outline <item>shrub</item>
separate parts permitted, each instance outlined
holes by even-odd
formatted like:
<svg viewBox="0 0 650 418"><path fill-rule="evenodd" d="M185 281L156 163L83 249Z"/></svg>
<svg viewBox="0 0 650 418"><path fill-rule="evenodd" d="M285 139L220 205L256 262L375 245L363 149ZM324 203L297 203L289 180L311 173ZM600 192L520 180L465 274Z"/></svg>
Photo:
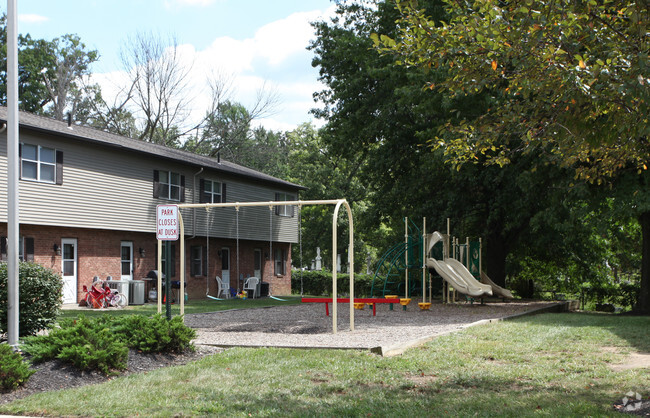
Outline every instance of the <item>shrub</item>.
<svg viewBox="0 0 650 418"><path fill-rule="evenodd" d="M62 303L62 292L63 284L61 276L52 270L31 262L19 262L19 336L32 335L41 330L50 327L56 319ZM0 333L7 333L7 277L7 263L0 263Z"/></svg>
<svg viewBox="0 0 650 418"><path fill-rule="evenodd" d="M4 390L10 390L24 384L35 371L30 369L28 363L23 360L22 356L18 353L13 352L12 348L7 344L0 344L0 388Z"/></svg>
<svg viewBox="0 0 650 418"><path fill-rule="evenodd" d="M31 355L35 362L39 362L56 359L69 363L81 370L98 370L108 375L113 370L125 370L128 357L128 348L124 342L117 338L108 315L93 320L82 316L75 320L66 320L62 321L59 328L53 330L46 336L29 337L25 340L24 351Z"/></svg>
<svg viewBox="0 0 650 418"><path fill-rule="evenodd" d="M179 353L191 348L191 340L196 337L196 331L184 325L182 317L178 316L168 320L159 314L152 317L148 317L140 315L134 315L124 316L117 320L115 326L115 331L126 343L131 348L146 352L175 352Z"/></svg>
<svg viewBox="0 0 650 418"><path fill-rule="evenodd" d="M168 322L161 314L150 317L139 315L129 315L118 317L105 315L91 319L82 316L75 320L63 320L58 328L53 330L46 336L28 337L25 341L24 350L37 362L58 359L73 365L81 370L97 370L108 375L115 370L124 370L127 366L129 348L147 352L179 352L193 348L190 341L196 336L196 332L184 324L181 317L175 317Z"/></svg>

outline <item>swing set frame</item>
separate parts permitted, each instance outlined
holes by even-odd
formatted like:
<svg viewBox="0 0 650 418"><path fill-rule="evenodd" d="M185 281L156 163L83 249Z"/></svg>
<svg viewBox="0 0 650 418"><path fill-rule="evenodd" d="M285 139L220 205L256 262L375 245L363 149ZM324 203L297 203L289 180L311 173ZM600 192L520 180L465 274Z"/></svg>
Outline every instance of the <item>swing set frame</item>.
<svg viewBox="0 0 650 418"><path fill-rule="evenodd" d="M180 204L176 206L180 209L193 208L223 208L234 207L237 211L242 207L255 207L268 206L271 211L277 206L296 206L300 209L303 205L335 205L332 223L332 292L333 296L332 309L332 333L337 334L337 300L338 296L337 289L337 235L338 217L341 206L345 206L348 216L349 228L348 260L350 267L350 287L349 291L350 297L350 331L354 331L354 236L353 217L349 203L344 198L335 200L313 200L281 201L249 202L217 203L191 204ZM180 315L184 316L184 289L186 272L185 267L185 232L182 212L178 210L178 217L180 244L180 276ZM162 240L158 240L158 258L157 262L158 272L162 271ZM162 292L158 292L158 313L162 313ZM158 274L158 289L162 289L162 275Z"/></svg>

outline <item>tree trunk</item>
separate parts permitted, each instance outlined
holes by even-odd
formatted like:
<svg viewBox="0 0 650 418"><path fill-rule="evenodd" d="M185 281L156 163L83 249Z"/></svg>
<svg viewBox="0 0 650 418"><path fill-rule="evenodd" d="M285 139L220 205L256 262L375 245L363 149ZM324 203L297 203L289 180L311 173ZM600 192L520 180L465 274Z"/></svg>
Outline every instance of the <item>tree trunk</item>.
<svg viewBox="0 0 650 418"><path fill-rule="evenodd" d="M483 264L490 279L496 284L502 287L505 287L506 268L506 259L507 253L505 241L500 235L499 233L489 234L487 238L486 249L486 257L484 260Z"/></svg>
<svg viewBox="0 0 650 418"><path fill-rule="evenodd" d="M650 211L645 211L639 218L642 230L642 257L641 280L641 287L638 300L635 308L635 312L644 315L650 315Z"/></svg>

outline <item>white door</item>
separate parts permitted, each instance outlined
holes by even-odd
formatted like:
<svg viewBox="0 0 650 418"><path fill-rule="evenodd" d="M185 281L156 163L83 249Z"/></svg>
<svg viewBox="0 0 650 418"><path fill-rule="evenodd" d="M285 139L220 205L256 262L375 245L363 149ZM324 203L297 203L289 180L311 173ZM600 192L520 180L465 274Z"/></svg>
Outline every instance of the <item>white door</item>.
<svg viewBox="0 0 650 418"><path fill-rule="evenodd" d="M255 249L254 252L254 277L255 277L259 278L261 282L262 280L262 274L261 270L262 260L262 253L261 249Z"/></svg>
<svg viewBox="0 0 650 418"><path fill-rule="evenodd" d="M133 280L133 243L129 241L121 241L121 280Z"/></svg>
<svg viewBox="0 0 650 418"><path fill-rule="evenodd" d="M222 280L226 282L226 283L230 283L230 255L229 248L225 247L221 250L222 273Z"/></svg>
<svg viewBox="0 0 650 418"><path fill-rule="evenodd" d="M63 287L63 303L77 303L77 291L78 287L77 280L77 239L62 239L61 243L62 253L62 265Z"/></svg>

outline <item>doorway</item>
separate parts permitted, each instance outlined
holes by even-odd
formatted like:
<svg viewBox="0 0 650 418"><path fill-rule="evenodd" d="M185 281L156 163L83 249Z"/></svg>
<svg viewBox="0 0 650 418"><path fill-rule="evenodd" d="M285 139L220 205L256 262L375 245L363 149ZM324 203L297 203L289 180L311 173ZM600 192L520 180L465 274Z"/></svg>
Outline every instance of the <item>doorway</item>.
<svg viewBox="0 0 650 418"><path fill-rule="evenodd" d="M254 277L255 277L259 278L261 282L262 280L262 250L260 249L254 249Z"/></svg>
<svg viewBox="0 0 650 418"><path fill-rule="evenodd" d="M221 276L223 281L230 284L230 252L228 247L221 248L222 275Z"/></svg>
<svg viewBox="0 0 650 418"><path fill-rule="evenodd" d="M129 241L121 241L121 280L133 280L133 243Z"/></svg>
<svg viewBox="0 0 650 418"><path fill-rule="evenodd" d="M61 240L62 256L62 266L61 266L63 282L63 303L77 303L77 292L78 288L77 271L77 239L64 239Z"/></svg>

